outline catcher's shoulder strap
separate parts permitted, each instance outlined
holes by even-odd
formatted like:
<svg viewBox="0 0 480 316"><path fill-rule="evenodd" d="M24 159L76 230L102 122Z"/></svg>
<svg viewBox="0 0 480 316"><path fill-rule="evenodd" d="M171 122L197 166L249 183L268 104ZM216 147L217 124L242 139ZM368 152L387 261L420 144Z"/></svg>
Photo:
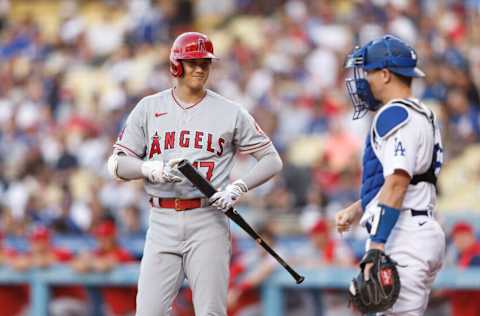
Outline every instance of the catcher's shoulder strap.
<svg viewBox="0 0 480 316"><path fill-rule="evenodd" d="M421 174L417 174L412 177L410 184L415 185L421 182L425 182L433 184L437 189L437 177L435 173L435 167L437 159L437 150L433 149L433 153L431 163L428 170ZM411 99L399 99L394 102L399 103L411 109L424 116L430 123L432 127L433 136L435 140L435 120L433 112L419 105L418 103Z"/></svg>
<svg viewBox="0 0 480 316"><path fill-rule="evenodd" d="M380 138L385 138L393 133L406 124L407 124L410 119L410 115L406 108L398 102L392 102L392 104L387 107L382 108L379 113L375 119L373 126L373 133Z"/></svg>

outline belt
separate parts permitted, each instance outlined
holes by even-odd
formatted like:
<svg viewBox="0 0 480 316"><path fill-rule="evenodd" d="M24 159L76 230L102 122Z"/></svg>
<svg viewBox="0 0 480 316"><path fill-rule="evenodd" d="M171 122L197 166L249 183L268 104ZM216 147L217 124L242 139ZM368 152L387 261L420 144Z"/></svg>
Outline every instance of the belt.
<svg viewBox="0 0 480 316"><path fill-rule="evenodd" d="M410 209L411 216L433 216L432 211L424 210L418 210ZM368 233L370 233L372 225L370 225L372 224L368 222L365 224L366 230L367 228Z"/></svg>
<svg viewBox="0 0 480 316"><path fill-rule="evenodd" d="M414 216L432 216L432 212L427 210L418 210L410 209L411 215Z"/></svg>
<svg viewBox="0 0 480 316"><path fill-rule="evenodd" d="M171 198L163 198L150 196L149 201L151 206L157 208L165 208L174 209L177 211L184 211L197 208L205 207L207 204L207 200L200 198L187 199Z"/></svg>

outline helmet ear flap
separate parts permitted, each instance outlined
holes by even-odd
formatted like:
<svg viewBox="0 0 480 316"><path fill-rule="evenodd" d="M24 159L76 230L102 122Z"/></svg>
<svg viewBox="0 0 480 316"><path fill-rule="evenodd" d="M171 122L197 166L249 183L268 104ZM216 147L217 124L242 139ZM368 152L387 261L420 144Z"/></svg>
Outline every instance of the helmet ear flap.
<svg viewBox="0 0 480 316"><path fill-rule="evenodd" d="M183 66L181 62L176 60L177 61L171 61L170 66L170 70L171 74L175 77L181 77L183 74Z"/></svg>

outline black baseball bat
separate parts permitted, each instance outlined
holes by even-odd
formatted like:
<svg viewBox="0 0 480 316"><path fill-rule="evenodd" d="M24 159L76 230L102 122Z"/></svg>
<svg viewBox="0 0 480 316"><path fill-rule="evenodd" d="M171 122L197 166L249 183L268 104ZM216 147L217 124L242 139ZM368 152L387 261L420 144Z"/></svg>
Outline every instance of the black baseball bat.
<svg viewBox="0 0 480 316"><path fill-rule="evenodd" d="M232 206L225 214L245 231L286 269L295 280L298 285L304 281L305 277L300 275L275 252L265 241L243 218ZM182 160L177 167L180 172L199 190L206 196L209 198L218 191L201 175L197 171L189 162L188 160Z"/></svg>

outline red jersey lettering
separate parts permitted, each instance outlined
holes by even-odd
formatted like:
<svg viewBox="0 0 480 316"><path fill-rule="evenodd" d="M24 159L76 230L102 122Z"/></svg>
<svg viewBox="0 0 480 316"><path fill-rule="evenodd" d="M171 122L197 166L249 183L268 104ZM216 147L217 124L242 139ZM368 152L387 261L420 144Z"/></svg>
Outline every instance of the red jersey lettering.
<svg viewBox="0 0 480 316"><path fill-rule="evenodd" d="M226 141L222 138L219 138L218 140L218 144L219 150L217 151L217 155L220 156L223 154L223 145L225 142Z"/></svg>
<svg viewBox="0 0 480 316"><path fill-rule="evenodd" d="M202 144L201 144L203 137L204 132L196 131L195 135L195 139L194 146L196 149L202 149Z"/></svg>
<svg viewBox="0 0 480 316"><path fill-rule="evenodd" d="M166 132L165 135L164 149L172 149L174 148L175 138L175 132Z"/></svg>
<svg viewBox="0 0 480 316"><path fill-rule="evenodd" d="M183 130L182 130L180 134L180 140L179 144L181 147L185 147L185 148L189 147L189 140L188 136L190 133L189 131Z"/></svg>
<svg viewBox="0 0 480 316"><path fill-rule="evenodd" d="M213 138L212 134L208 133L207 136L207 151L212 152L210 153L214 153L214 149L212 147L212 138Z"/></svg>

